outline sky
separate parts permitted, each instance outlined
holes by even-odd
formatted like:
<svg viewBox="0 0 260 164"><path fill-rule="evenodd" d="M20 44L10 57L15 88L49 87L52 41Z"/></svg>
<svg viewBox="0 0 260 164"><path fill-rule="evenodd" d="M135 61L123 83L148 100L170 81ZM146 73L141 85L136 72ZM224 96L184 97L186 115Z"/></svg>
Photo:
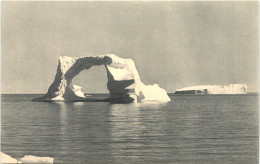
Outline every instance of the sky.
<svg viewBox="0 0 260 164"><path fill-rule="evenodd" d="M146 84L157 84L168 92L173 92L180 88L198 85L222 85L234 83L244 83L248 85L248 91L253 92L258 91L258 63L259 59L258 54L258 2L230 2L226 1L218 2L175 1L155 2L79 2L29 2L2 2L2 25L1 32L2 36L1 69L1 92L12 94L46 93L55 76L59 56L69 56L76 57L109 54L115 54L123 58L130 58L134 60L141 79ZM107 79L104 66L95 66L88 70L83 71L73 79L74 84L81 85L85 93L107 93L106 85Z"/></svg>

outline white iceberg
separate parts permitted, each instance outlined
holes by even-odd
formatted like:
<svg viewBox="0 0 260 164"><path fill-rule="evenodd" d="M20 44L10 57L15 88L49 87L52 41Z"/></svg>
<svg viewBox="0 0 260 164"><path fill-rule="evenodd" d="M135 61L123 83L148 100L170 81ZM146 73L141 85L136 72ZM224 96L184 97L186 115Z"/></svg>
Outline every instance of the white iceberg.
<svg viewBox="0 0 260 164"><path fill-rule="evenodd" d="M91 100L86 97L79 86L73 84L72 79L82 71L89 69L93 66L99 66L104 65L107 72L107 87L110 93L109 97L103 100L92 100L92 101L133 102L138 102L147 100L170 101L170 99L166 91L158 86L157 84L153 85L148 85L143 84L136 69L134 61L131 59L124 59L117 56L113 54L104 55L91 57L74 57L60 56L57 71L54 81L49 88L47 93L42 97L33 99L33 101L86 101Z"/></svg>
<svg viewBox="0 0 260 164"><path fill-rule="evenodd" d="M247 92L247 85L245 84L231 84L222 86L217 85L213 85L197 86L188 87L176 90L175 94L246 94Z"/></svg>

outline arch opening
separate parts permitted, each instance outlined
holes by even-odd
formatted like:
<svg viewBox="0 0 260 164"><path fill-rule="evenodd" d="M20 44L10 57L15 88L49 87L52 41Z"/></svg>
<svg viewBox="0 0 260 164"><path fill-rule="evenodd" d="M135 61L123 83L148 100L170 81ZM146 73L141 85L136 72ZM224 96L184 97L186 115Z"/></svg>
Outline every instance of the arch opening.
<svg viewBox="0 0 260 164"><path fill-rule="evenodd" d="M108 94L109 92L107 88L107 75L105 67L102 65L100 66L92 66L90 69L81 71L81 72L72 79L72 84L75 85L82 87L82 92L87 95L92 94Z"/></svg>

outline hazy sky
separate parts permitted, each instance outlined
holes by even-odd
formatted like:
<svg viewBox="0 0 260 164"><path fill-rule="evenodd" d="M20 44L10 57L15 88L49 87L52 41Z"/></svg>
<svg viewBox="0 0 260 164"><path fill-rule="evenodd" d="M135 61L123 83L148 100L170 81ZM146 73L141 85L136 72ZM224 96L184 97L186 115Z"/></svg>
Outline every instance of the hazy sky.
<svg viewBox="0 0 260 164"><path fill-rule="evenodd" d="M169 92L173 92L179 88L197 85L221 85L233 83L247 83L249 91L258 91L258 2L189 2L184 2L2 2L2 93L46 93L49 86L54 80L59 56L83 56L100 55L112 53L124 58L132 58L135 62L142 81L146 84L158 84ZM108 92L106 88L107 79L104 67L100 66L82 72L75 78L74 83L82 86L85 92L94 93Z"/></svg>

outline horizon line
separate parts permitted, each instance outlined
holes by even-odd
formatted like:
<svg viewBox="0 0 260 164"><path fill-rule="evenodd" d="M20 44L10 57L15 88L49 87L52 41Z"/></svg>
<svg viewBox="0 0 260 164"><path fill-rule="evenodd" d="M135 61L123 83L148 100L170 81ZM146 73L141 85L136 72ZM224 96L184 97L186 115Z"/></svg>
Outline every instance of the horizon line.
<svg viewBox="0 0 260 164"><path fill-rule="evenodd" d="M42 94L40 95L44 95L47 93L1 93L1 95L37 95ZM111 94L109 93L84 93L85 95L92 94ZM249 91L251 92L246 92L249 93L259 93L259 91ZM175 92L167 92L167 94L171 94L171 93L175 94Z"/></svg>

